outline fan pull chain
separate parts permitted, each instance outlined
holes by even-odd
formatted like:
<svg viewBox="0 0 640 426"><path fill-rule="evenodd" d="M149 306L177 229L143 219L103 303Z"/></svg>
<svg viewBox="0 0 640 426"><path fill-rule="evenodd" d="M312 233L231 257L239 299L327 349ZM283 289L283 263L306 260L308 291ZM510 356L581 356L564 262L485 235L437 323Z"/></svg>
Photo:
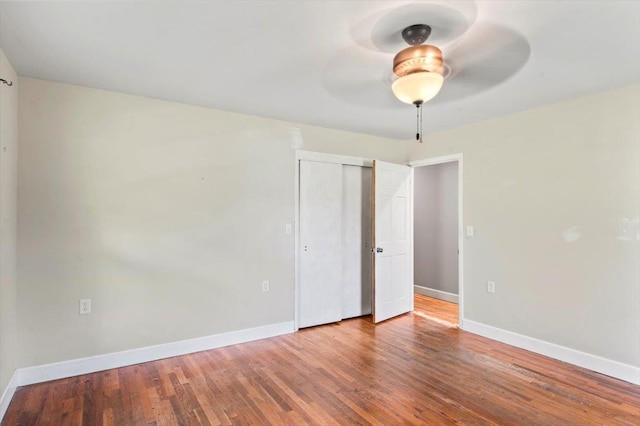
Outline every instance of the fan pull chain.
<svg viewBox="0 0 640 426"><path fill-rule="evenodd" d="M416 115L417 127L416 140L420 142L421 144L423 141L422 135L423 133L423 129L422 110L422 106L423 102L421 101L416 101L415 104L417 108Z"/></svg>
<svg viewBox="0 0 640 426"><path fill-rule="evenodd" d="M416 135L416 140L419 140L420 136L419 119L419 113L420 105L418 104L416 104L417 109L416 110L416 126L417 130Z"/></svg>
<svg viewBox="0 0 640 426"><path fill-rule="evenodd" d="M420 110L420 143L423 143L423 108L421 105Z"/></svg>

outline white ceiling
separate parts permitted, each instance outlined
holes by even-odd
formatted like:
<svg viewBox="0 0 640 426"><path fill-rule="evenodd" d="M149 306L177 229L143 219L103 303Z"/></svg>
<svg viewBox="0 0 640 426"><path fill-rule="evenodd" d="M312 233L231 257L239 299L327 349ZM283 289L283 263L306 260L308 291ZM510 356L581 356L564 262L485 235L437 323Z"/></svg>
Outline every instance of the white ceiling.
<svg viewBox="0 0 640 426"><path fill-rule="evenodd" d="M425 106L424 128L427 133L448 129L570 98L640 82L640 1L374 1L230 1L82 2L0 2L0 45L20 75L285 120L409 140L415 133L415 108L393 99L389 82L393 53L403 48L399 33L407 24L426 23L434 27L429 43L439 45L452 69L439 96Z"/></svg>

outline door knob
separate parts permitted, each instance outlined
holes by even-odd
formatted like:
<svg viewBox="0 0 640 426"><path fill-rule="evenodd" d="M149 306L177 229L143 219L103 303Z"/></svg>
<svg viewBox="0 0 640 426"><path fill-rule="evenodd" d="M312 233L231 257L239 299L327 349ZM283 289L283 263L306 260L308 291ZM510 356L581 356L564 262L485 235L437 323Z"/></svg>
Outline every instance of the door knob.
<svg viewBox="0 0 640 426"><path fill-rule="evenodd" d="M377 253L381 253L383 252L383 248L379 247L377 247L376 250Z"/></svg>

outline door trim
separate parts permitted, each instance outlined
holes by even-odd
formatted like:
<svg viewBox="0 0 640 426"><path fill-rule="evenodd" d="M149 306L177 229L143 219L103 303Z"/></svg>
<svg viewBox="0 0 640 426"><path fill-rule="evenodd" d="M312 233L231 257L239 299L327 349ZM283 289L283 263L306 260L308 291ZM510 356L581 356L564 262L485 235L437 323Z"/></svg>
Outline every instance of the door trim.
<svg viewBox="0 0 640 426"><path fill-rule="evenodd" d="M463 286L464 280L464 254L463 211L463 153L454 154L423 159L409 162L408 165L414 167L428 166L452 162L458 162L458 245L459 249L458 266L458 275L459 273L458 288L459 320L459 328L464 330L464 290Z"/></svg>
<svg viewBox="0 0 640 426"><path fill-rule="evenodd" d="M365 167L373 167L373 160L360 157L331 154L311 151L297 150L295 152L294 189L295 193L294 198L295 213L294 214L294 251L295 255L294 268L294 331L299 331L299 269L300 225L299 221L300 215L300 160L334 163L345 165L351 165Z"/></svg>

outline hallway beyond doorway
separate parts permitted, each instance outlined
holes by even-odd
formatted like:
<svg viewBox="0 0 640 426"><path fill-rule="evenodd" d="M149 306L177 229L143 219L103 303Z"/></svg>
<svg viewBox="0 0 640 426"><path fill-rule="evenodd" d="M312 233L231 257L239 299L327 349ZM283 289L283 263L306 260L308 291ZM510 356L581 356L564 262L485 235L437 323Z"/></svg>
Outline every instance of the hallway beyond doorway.
<svg viewBox="0 0 640 426"><path fill-rule="evenodd" d="M430 320L454 327L458 327L459 312L459 308L458 304L449 302L426 296L418 293L414 293L414 313Z"/></svg>

